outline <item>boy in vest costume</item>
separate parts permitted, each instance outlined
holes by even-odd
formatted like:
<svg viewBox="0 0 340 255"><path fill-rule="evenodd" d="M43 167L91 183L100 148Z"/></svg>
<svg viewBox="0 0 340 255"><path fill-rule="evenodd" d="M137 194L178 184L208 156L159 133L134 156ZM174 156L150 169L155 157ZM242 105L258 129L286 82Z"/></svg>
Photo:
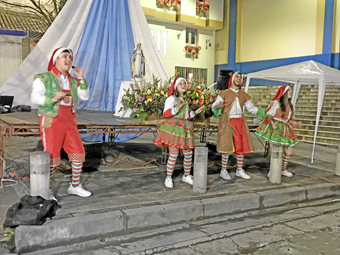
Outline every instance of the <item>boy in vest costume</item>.
<svg viewBox="0 0 340 255"><path fill-rule="evenodd" d="M44 150L50 152L50 160L51 166L58 166L60 163L60 154L61 148L64 148L72 164L72 181L66 192L83 197L90 197L92 193L84 189L80 183L80 175L85 157L85 152L75 120L77 116L75 112L78 97L83 100L88 100L90 95L88 86L83 76L83 70L79 67L74 67L74 72L77 78L71 76L69 72L72 67L73 61L73 54L71 49L63 48L58 48L53 53L48 66L48 72L36 75L33 84L33 88L31 96L32 103L39 105L38 112L40 119L40 133Z"/></svg>
<svg viewBox="0 0 340 255"><path fill-rule="evenodd" d="M249 112L262 118L263 113L263 109L260 109L254 106L249 95L241 89L243 82L243 78L242 73L236 72L230 77L228 89L221 91L212 105L212 109L215 116L220 116L218 130L217 149L222 155L222 168L220 173L220 177L226 180L230 180L231 178L227 170L227 166L229 155L234 153L236 155L237 165L236 176L246 179L252 179L242 168L243 164L244 154L255 151L251 140L250 133L243 114L243 107L245 107Z"/></svg>

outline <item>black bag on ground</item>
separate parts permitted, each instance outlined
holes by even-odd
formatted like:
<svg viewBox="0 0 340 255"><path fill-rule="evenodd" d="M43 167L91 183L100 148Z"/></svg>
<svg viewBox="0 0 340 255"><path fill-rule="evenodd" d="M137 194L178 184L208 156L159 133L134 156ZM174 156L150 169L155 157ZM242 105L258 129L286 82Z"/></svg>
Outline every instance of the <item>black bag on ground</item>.
<svg viewBox="0 0 340 255"><path fill-rule="evenodd" d="M20 225L41 225L45 222L47 218L51 218L56 215L56 211L59 207L57 202L54 200L46 200L40 196L34 196L26 195L21 198L19 202L16 203L9 208L7 212L5 221L3 225L4 228L14 228Z"/></svg>
<svg viewBox="0 0 340 255"><path fill-rule="evenodd" d="M31 112L31 106L27 105L19 105L12 107L12 112Z"/></svg>

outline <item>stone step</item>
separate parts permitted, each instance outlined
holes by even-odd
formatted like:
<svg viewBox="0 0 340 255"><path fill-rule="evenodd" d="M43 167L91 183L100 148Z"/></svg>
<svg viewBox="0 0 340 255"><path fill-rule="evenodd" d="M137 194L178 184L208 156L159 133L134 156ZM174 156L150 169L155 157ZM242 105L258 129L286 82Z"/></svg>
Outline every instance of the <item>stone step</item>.
<svg viewBox="0 0 340 255"><path fill-rule="evenodd" d="M121 173L102 176L103 186L108 186L104 191L102 187L93 185L94 196L85 199L69 196L64 196L61 204L62 208L57 211L57 216L40 226L20 226L16 228L15 241L18 254L40 251L44 255L43 249L60 246L66 246L71 243L101 238L111 234L122 235L144 230L155 230L159 228L192 221L196 218L202 218L206 219L218 216L234 215L238 213L251 213L261 209L273 208L284 205L289 205L313 201L318 201L323 198L330 198L340 194L336 184L323 182L297 176L292 181L283 179L284 185L280 186L269 184L266 176L267 170L262 174L259 170L249 171L254 177L253 182L238 180L237 185L218 180L219 173L208 175L208 181L214 188L203 194L195 194L189 185L175 181L175 188L170 191L163 187L163 174L143 172L137 170L136 176ZM323 171L319 174L317 170L307 167L298 167L291 169L297 173L321 176L334 179L334 174ZM132 179L140 177L135 182L131 184ZM131 188L128 192L119 191ZM254 156L255 161L259 158Z"/></svg>
<svg viewBox="0 0 340 255"><path fill-rule="evenodd" d="M338 145L331 143L326 142L322 142L316 141L316 143L315 144L320 146L327 147L334 149L338 149L339 145L338 143ZM306 143L313 144L313 139L303 140L303 138L299 137L298 137L300 141Z"/></svg>
<svg viewBox="0 0 340 255"><path fill-rule="evenodd" d="M339 122L338 121L326 120L320 120L319 125L334 127L338 127L339 126ZM304 126L306 124L315 125L315 118L313 119L311 119L307 117L303 118L303 117L301 118L296 118L297 121L301 121Z"/></svg>
<svg viewBox="0 0 340 255"><path fill-rule="evenodd" d="M315 98L309 97L301 97L297 99L296 104L311 103L317 104L318 100L315 96ZM323 103L339 103L338 99L334 98L329 98L331 99L324 99Z"/></svg>
<svg viewBox="0 0 340 255"><path fill-rule="evenodd" d="M300 90L299 95L303 95L303 96L307 95L313 97L318 97L319 93L318 91L313 92L309 91L305 91L301 92ZM336 91L328 92L330 91L326 92L325 91L324 97L333 97L331 96L339 97L338 93L340 93L340 91Z"/></svg>
<svg viewBox="0 0 340 255"><path fill-rule="evenodd" d="M340 143L340 139L329 137L323 137L317 136L316 139L316 143L319 145L326 145L330 147L337 148L339 147ZM298 135L298 139L304 142L313 142L314 140L314 135Z"/></svg>
<svg viewBox="0 0 340 255"><path fill-rule="evenodd" d="M318 100L318 95L312 96L314 95L307 94L306 95L298 96L297 100L310 99ZM332 95L325 95L324 97L324 101L326 100L330 100L339 99L340 97L339 95L334 94Z"/></svg>
<svg viewBox="0 0 340 255"><path fill-rule="evenodd" d="M300 92L304 92L306 91L314 93L317 93L318 91L318 86L312 87L307 87L303 86L300 88ZM332 92L340 92L340 87L338 86L326 86L325 90L325 94L327 91L327 93Z"/></svg>
<svg viewBox="0 0 340 255"><path fill-rule="evenodd" d="M332 139L339 140L339 145L340 143L340 133L336 132L329 131L325 131L319 128L318 127L317 137L324 138L322 137L326 137ZM301 136L314 136L314 130L300 129L295 128L296 133Z"/></svg>
<svg viewBox="0 0 340 255"><path fill-rule="evenodd" d="M299 115L316 116L317 112L316 108L315 110L306 110L300 111L302 110L296 110L295 112L295 116L298 115ZM328 110L330 111L324 110L322 108L321 115L321 116L325 116L323 117L329 116L333 116L340 117L340 111Z"/></svg>
<svg viewBox="0 0 340 255"><path fill-rule="evenodd" d="M315 112L317 111L317 107L316 105L314 106L309 106L299 105L295 107L295 112L300 111L315 111ZM322 111L340 111L340 104L338 107L324 106L322 106Z"/></svg>
<svg viewBox="0 0 340 255"><path fill-rule="evenodd" d="M314 119L316 118L316 114L314 115L310 115L306 113L296 113L298 114L294 114L294 119L305 119L310 118L308 119L314 118ZM338 121L339 123L340 119L340 116L333 116L321 115L320 118L320 120L327 120Z"/></svg>
<svg viewBox="0 0 340 255"><path fill-rule="evenodd" d="M340 134L340 126L329 126L319 125L318 128L319 131L335 132L339 132ZM306 130L310 130L314 132L315 126L315 124L307 124L303 123L303 125L301 129Z"/></svg>
<svg viewBox="0 0 340 255"><path fill-rule="evenodd" d="M305 107L315 107L316 109L317 105L317 100L314 102L298 102L296 103L296 107L302 106ZM322 108L325 107L337 107L339 106L339 102L338 104L337 100L333 100L332 102L326 101L323 102L322 107Z"/></svg>

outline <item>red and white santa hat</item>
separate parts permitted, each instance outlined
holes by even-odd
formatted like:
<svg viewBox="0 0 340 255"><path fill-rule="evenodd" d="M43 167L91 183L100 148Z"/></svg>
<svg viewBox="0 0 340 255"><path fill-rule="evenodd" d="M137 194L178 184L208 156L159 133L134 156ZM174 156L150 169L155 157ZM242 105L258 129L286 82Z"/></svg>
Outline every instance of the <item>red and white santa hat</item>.
<svg viewBox="0 0 340 255"><path fill-rule="evenodd" d="M229 79L228 87L229 89L232 85L234 80L235 75L239 73L240 74L242 73L240 71L236 71L236 72L232 74L232 75ZM243 77L242 83L240 87L241 87L244 82L244 78Z"/></svg>
<svg viewBox="0 0 340 255"><path fill-rule="evenodd" d="M181 77L178 77L176 78L175 79L170 87L168 92L168 96L171 96L174 92L176 90L177 86L181 80L184 80L185 84L186 82L185 78Z"/></svg>
<svg viewBox="0 0 340 255"><path fill-rule="evenodd" d="M290 90L290 86L288 85L285 85L281 86L278 90L276 94L273 98L272 101L274 101L280 99L289 88Z"/></svg>
<svg viewBox="0 0 340 255"><path fill-rule="evenodd" d="M51 71L53 66L55 65L55 62L57 58L62 52L67 51L73 56L73 54L72 50L67 48L61 47L56 49L55 48L54 52L53 52L48 65L48 71Z"/></svg>

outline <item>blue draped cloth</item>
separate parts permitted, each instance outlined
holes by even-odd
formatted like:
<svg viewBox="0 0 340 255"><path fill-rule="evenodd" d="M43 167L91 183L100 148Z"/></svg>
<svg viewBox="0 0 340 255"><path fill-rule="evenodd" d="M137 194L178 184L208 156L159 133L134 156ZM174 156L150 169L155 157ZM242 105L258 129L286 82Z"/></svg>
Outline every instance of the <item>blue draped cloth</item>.
<svg viewBox="0 0 340 255"><path fill-rule="evenodd" d="M75 65L82 67L86 80L89 85L90 93L90 98L87 102L79 100L78 109L84 109L110 111L114 111L117 101L121 82L125 80L131 80L131 58L134 47L134 43L127 0L93 0L91 8L89 12L75 61ZM134 139L142 134L119 134L114 142L121 142ZM103 135L82 135L83 140L89 142L103 142Z"/></svg>

